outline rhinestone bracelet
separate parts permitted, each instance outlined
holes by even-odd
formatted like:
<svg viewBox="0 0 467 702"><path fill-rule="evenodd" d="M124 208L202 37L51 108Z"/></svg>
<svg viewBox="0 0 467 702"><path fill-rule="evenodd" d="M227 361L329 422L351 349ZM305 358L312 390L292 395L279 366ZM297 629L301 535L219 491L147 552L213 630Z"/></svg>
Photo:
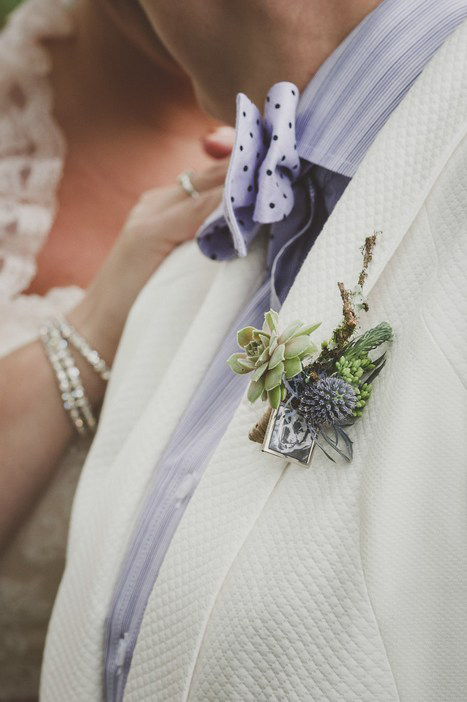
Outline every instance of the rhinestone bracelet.
<svg viewBox="0 0 467 702"><path fill-rule="evenodd" d="M68 321L56 319L52 322L62 337L70 343L78 351L94 370L104 381L109 381L111 370L96 350L91 347L87 341Z"/></svg>
<svg viewBox="0 0 467 702"><path fill-rule="evenodd" d="M53 370L55 374L64 408L77 432L81 435L96 431L96 420L82 383L80 371L77 367L69 349L68 341L62 337L60 332L52 322L40 329L40 337Z"/></svg>

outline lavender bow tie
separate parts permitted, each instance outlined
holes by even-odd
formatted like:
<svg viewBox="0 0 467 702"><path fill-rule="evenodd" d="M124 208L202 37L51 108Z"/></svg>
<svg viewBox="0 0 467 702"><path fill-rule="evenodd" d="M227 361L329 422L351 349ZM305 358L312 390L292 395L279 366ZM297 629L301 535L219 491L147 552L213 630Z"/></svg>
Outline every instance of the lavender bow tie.
<svg viewBox="0 0 467 702"><path fill-rule="evenodd" d="M197 234L198 243L202 252L213 259L224 260L247 255L248 248L262 224L270 224L286 219L293 209L294 201L293 185L300 172L300 163L295 140L295 123L299 92L294 84L287 82L279 82L272 87L267 95L263 119L258 109L244 94L238 94L237 101L236 137L225 185L223 203L209 218Z"/></svg>

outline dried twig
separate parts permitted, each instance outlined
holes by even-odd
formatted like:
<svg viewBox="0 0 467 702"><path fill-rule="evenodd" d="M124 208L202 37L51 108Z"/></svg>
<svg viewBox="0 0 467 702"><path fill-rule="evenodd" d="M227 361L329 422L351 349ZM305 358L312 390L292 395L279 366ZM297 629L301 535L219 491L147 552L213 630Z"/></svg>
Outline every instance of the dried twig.
<svg viewBox="0 0 467 702"><path fill-rule="evenodd" d="M365 243L363 247L363 266L362 270L359 276L358 283L362 288L366 281L368 273L368 267L371 262L373 257L373 253L378 233L374 231L374 234L366 238Z"/></svg>
<svg viewBox="0 0 467 702"><path fill-rule="evenodd" d="M339 281L338 285L343 303L343 312L345 324L349 331L353 332L358 322L357 318L351 299L349 291L345 288L343 283Z"/></svg>
<svg viewBox="0 0 467 702"><path fill-rule="evenodd" d="M348 341L354 332L358 322L358 319L354 309L349 291L345 287L343 283L339 281L338 285L343 303L343 315L344 319L342 324L334 332L333 339L338 349L342 348L344 344Z"/></svg>
<svg viewBox="0 0 467 702"><path fill-rule="evenodd" d="M261 418L249 432L249 440L259 443L263 443L269 421L273 408L269 407L265 412Z"/></svg>

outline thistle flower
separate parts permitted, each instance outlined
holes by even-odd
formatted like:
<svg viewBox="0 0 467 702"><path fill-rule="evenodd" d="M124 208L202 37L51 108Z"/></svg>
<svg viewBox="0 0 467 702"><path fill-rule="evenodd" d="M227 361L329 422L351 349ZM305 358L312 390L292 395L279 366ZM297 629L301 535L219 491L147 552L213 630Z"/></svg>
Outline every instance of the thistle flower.
<svg viewBox="0 0 467 702"><path fill-rule="evenodd" d="M284 377L290 379L299 374L303 368L303 361L310 357L316 350L315 346L310 340L309 336L320 324L308 326L299 321L294 321L281 333L277 332L278 315L275 311L271 310L266 313L262 330L250 326L240 330L237 335L238 344L245 351L233 354L228 360L228 364L235 373L243 374L252 372L253 376L248 389L248 399L253 403L260 397L268 400L271 407L277 408L286 394L286 389L283 382Z"/></svg>
<svg viewBox="0 0 467 702"><path fill-rule="evenodd" d="M351 385L340 378L323 375L318 381L309 384L303 383L300 393L299 406L298 410L304 417L309 425L316 428L326 425L338 424L352 417L357 401L355 390Z"/></svg>

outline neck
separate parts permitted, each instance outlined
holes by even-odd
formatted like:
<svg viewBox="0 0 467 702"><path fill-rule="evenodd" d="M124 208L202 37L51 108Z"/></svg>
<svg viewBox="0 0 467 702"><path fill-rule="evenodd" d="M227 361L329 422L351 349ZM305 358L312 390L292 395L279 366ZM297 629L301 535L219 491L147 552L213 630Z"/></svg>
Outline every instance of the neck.
<svg viewBox="0 0 467 702"><path fill-rule="evenodd" d="M272 69L279 75L285 70L302 91L324 62L361 21L383 1L380 0L315 0L312 10L306 12L307 3L302 4L302 12L290 13L283 3L275 3L276 13L272 15L272 22L274 26L270 28L270 33L276 46L279 60ZM288 41L283 41L284 33ZM283 31L287 23L288 29Z"/></svg>
<svg viewBox="0 0 467 702"><path fill-rule="evenodd" d="M270 86L279 81L292 81L302 92L325 61L358 24L384 0L297 0L292 5L281 0L238 0L228 5L228 18L226 22L230 28L231 36L242 38L230 44L230 55L226 52L224 71L210 96L214 101L208 99L200 92L201 99L207 110L225 121L232 123L234 118L234 103L232 98L235 93L244 92L258 105L262 105ZM222 106L216 96L221 96Z"/></svg>
<svg viewBox="0 0 467 702"><path fill-rule="evenodd" d="M57 98L56 109L58 119L71 133L86 130L88 125L96 130L105 125L106 129L119 130L125 125L130 127L142 124L148 129L186 136L199 133L200 129L208 127L212 124L196 104L189 80L163 56L149 55L130 40L111 19L97 0L81 0L72 8L77 33L71 42L52 42L50 48L53 55L54 72L52 77Z"/></svg>

